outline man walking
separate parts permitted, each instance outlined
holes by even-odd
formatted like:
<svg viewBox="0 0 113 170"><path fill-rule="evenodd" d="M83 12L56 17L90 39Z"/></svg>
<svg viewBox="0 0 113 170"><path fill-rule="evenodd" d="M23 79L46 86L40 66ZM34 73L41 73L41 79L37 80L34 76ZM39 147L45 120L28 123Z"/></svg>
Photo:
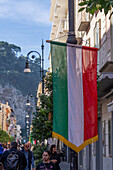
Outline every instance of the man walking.
<svg viewBox="0 0 113 170"><path fill-rule="evenodd" d="M24 148L22 150L25 155L27 161L27 165L25 169L26 170L31 170L31 166L32 168L32 170L35 170L34 157L32 151L30 151L30 147L29 143L25 143L24 146Z"/></svg>
<svg viewBox="0 0 113 170"><path fill-rule="evenodd" d="M1 163L2 161L5 170L17 170L17 168L20 170L25 170L25 168L27 164L25 156L22 151L18 151L17 148L17 142L13 141L12 143L11 141L11 148L10 150L6 150L3 154L1 158Z"/></svg>

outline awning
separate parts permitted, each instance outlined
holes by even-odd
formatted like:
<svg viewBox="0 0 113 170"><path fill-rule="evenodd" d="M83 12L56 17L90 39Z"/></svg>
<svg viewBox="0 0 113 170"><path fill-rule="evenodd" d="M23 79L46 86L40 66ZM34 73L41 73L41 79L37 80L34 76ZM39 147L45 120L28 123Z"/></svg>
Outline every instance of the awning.
<svg viewBox="0 0 113 170"><path fill-rule="evenodd" d="M107 72L103 73L102 74L99 79L99 84L98 97L101 98L102 97L111 91L112 88L113 90L113 72L105 73Z"/></svg>

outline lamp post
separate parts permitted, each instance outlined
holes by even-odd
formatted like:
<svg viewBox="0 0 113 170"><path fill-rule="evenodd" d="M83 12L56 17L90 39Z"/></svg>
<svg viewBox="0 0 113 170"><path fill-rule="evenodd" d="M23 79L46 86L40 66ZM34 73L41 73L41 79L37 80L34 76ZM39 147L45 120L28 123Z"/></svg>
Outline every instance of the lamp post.
<svg viewBox="0 0 113 170"><path fill-rule="evenodd" d="M29 106L32 104L30 103L33 98L35 105L35 110L37 106L37 99L36 95L35 95L31 93L30 94L29 93L27 97L27 101L26 105Z"/></svg>
<svg viewBox="0 0 113 170"><path fill-rule="evenodd" d="M67 43L76 44L77 44L77 41L75 35L75 25L74 14L75 16L74 9L74 0L68 0L68 6L69 20L69 31L67 41ZM70 170L78 170L78 154L70 148L69 151L71 159L70 168Z"/></svg>
<svg viewBox="0 0 113 170"><path fill-rule="evenodd" d="M75 35L75 26L74 13L75 15L74 10L74 0L68 0L68 7L69 21L69 31L68 36L67 43L76 44L77 44L77 41Z"/></svg>
<svg viewBox="0 0 113 170"><path fill-rule="evenodd" d="M16 141L17 133L17 125L15 123L14 130L14 137Z"/></svg>
<svg viewBox="0 0 113 170"><path fill-rule="evenodd" d="M31 111L32 110L28 111L28 114L26 116L26 120L30 121L29 122L29 123L28 125L26 121L27 126L26 130L27 128L27 135L30 134L30 128L32 124L32 113L35 112L36 112L37 106L37 99L36 95L35 95L31 93L29 95L28 93L26 106L30 107L31 105L32 99L33 101L33 103L32 104L36 106L32 108L35 108ZM28 108L28 110L29 110L29 109ZM35 110L34 111L34 109L35 109ZM29 133L28 134L28 132L29 132ZM28 137L27 136L27 138L28 138Z"/></svg>
<svg viewBox="0 0 113 170"><path fill-rule="evenodd" d="M27 141L29 141L30 128L29 117L28 113L26 116L26 127L27 137Z"/></svg>
<svg viewBox="0 0 113 170"><path fill-rule="evenodd" d="M42 57L41 54L37 51L31 51L27 54L26 65L24 71L24 73L30 73L31 71L29 65L29 60L30 60L36 63L37 62L40 66L40 75L42 79L42 93L44 93L44 78L43 80L44 74L44 48L43 39L42 42L42 46L41 44L42 53ZM38 55L33 55L36 54Z"/></svg>
<svg viewBox="0 0 113 170"><path fill-rule="evenodd" d="M37 62L40 66L40 74L42 81L42 95L44 92L44 48L43 39L42 41L41 49L42 51L42 55L37 51L31 51L27 54L26 65L24 71L24 73L30 73L31 71L29 66L29 62L30 60L36 63ZM28 101L27 101L27 105L29 105L31 104L28 104L30 102ZM37 105L36 101L37 102L35 99L36 102L34 103L36 104L35 107ZM28 130L27 132L27 138L28 136Z"/></svg>

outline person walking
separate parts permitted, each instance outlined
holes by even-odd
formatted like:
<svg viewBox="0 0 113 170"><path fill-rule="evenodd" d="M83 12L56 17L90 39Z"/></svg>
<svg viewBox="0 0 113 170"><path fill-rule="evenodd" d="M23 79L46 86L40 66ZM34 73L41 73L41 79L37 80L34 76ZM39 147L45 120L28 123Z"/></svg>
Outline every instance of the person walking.
<svg viewBox="0 0 113 170"><path fill-rule="evenodd" d="M0 144L0 160L3 153L3 149L4 150L1 143Z"/></svg>
<svg viewBox="0 0 113 170"><path fill-rule="evenodd" d="M32 168L32 170L35 170L34 158L33 153L34 152L30 151L30 147L29 143L25 143L24 145L24 149L23 147L22 150L25 155L27 161L27 165L25 169L26 170L31 170L31 166Z"/></svg>
<svg viewBox="0 0 113 170"><path fill-rule="evenodd" d="M10 144L7 144L7 150L11 149L10 148Z"/></svg>
<svg viewBox="0 0 113 170"><path fill-rule="evenodd" d="M6 150L2 155L1 157L1 161L3 164L5 170L17 170L18 167L18 170L25 170L25 168L27 164L27 162L25 156L22 151L18 151L17 148L17 142L13 141L12 143L11 141L11 148L10 150Z"/></svg>
<svg viewBox="0 0 113 170"><path fill-rule="evenodd" d="M1 161L1 157L3 153L3 149L4 150L1 143L0 144L0 170L3 170L3 165Z"/></svg>
<svg viewBox="0 0 113 170"><path fill-rule="evenodd" d="M44 151L42 156L43 160L43 161L38 164L36 168L36 170L55 170L55 165L49 160L50 158L50 152L48 151Z"/></svg>
<svg viewBox="0 0 113 170"><path fill-rule="evenodd" d="M52 146L51 144L50 151L50 157L51 163L52 161L55 165L55 169L57 170L60 170L60 166L59 165L60 161L60 157L58 153L57 152L56 145L54 143Z"/></svg>

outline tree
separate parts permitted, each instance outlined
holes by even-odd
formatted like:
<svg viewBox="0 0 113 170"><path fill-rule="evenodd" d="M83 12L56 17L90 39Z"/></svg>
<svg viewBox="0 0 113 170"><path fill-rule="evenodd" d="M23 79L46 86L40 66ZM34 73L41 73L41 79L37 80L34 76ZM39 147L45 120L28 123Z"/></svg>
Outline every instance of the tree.
<svg viewBox="0 0 113 170"><path fill-rule="evenodd" d="M18 54L16 53L21 52L21 48L20 47L13 44L8 44L7 42L1 41L0 42L0 53L5 55L9 54L8 55L10 54L15 56L15 54Z"/></svg>
<svg viewBox="0 0 113 170"><path fill-rule="evenodd" d="M13 44L10 44L6 42L2 41L0 41L0 83L3 87L4 86L7 84L14 87L22 92L22 93L25 97L28 93L35 93L36 89L37 89L37 85L40 81L40 74L39 76L40 67L37 63L29 62L30 66L30 69L33 71L29 74L22 73L25 67L26 57L24 56L17 57L16 53L21 52L21 48ZM31 84L32 82L32 86Z"/></svg>
<svg viewBox="0 0 113 170"><path fill-rule="evenodd" d="M79 12L83 11L85 8L87 13L88 12L93 15L95 12L95 11L100 10L102 13L103 8L104 10L104 12L106 16L108 12L113 6L113 0L83 0L83 2L79 3L79 6L83 7L79 9Z"/></svg>
<svg viewBox="0 0 113 170"><path fill-rule="evenodd" d="M14 140L14 138L9 136L5 131L1 130L0 131L0 143L4 143Z"/></svg>
<svg viewBox="0 0 113 170"><path fill-rule="evenodd" d="M43 139L47 139L51 137L52 137L52 126L53 122L52 118L53 112L53 95L52 78L52 74L50 73L45 77L44 81L45 83L45 93L40 95L40 105L37 109L37 111L38 112L34 113L33 122L32 120L33 127L32 132L32 136L35 140L39 140L41 142L45 140Z"/></svg>

